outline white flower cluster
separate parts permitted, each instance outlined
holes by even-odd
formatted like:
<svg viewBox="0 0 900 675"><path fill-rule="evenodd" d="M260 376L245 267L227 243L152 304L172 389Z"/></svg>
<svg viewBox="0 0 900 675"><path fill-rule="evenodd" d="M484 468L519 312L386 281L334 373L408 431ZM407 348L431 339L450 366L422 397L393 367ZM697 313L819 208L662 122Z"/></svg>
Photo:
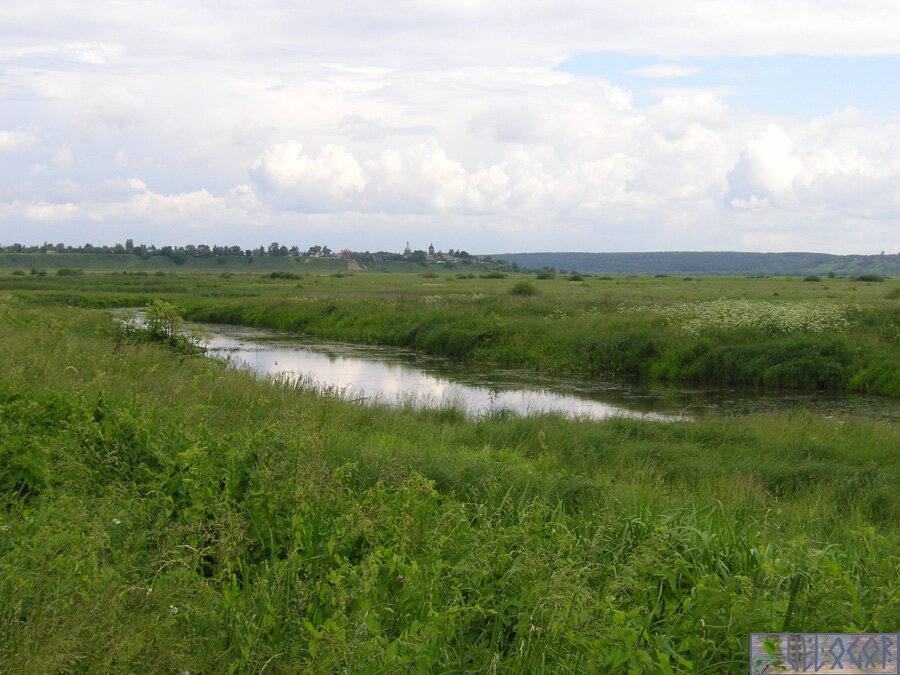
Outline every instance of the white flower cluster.
<svg viewBox="0 0 900 675"><path fill-rule="evenodd" d="M632 308L632 311L647 311L660 315L670 324L692 334L699 334L712 331L730 331L753 330L776 334L842 332L852 325L847 316L850 308L822 301L809 301L794 303L781 303L740 299L721 298L717 300L692 303L680 303L666 306L647 304Z"/></svg>

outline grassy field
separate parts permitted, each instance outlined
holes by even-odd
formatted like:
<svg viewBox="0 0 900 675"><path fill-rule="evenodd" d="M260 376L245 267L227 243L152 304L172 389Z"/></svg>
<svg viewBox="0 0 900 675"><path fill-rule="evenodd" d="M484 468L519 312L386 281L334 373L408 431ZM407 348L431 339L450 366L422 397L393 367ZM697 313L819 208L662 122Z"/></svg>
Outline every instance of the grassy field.
<svg viewBox="0 0 900 675"><path fill-rule="evenodd" d="M564 277L541 279L521 274L492 279L475 273L451 274L427 271L422 274L325 272L309 273L275 272L263 274L86 273L80 276L0 274L0 290L15 291L34 302L88 306L136 306L160 297L187 309L187 319L273 328L339 340L406 347L423 353L478 360L544 372L576 373L609 378L650 378L659 380L778 388L852 390L900 396L900 283L826 279L806 282L796 278Z"/></svg>
<svg viewBox="0 0 900 675"><path fill-rule="evenodd" d="M51 305L62 296L118 302L157 293L102 274L81 290L48 275L29 290L0 296L0 671L275 672L748 672L747 639L751 631L894 631L900 621L900 441L893 424L789 414L665 424L620 419L598 424L549 417L468 419L453 409L426 412L366 407L260 381L213 360L126 340L101 311ZM300 283L316 302L384 303L392 294L408 307L429 307L425 301L401 299L430 282L433 295L482 293L497 308L520 298L504 294L515 280L388 280L394 287L365 293L366 278L208 280L164 278L193 290L167 296L187 301L244 303L254 287L267 317L275 297ZM540 312L591 306L606 294L612 303L678 302L683 285L710 300L723 292L708 282L637 280L630 284L595 280L541 286ZM882 303L887 289L833 285L834 302ZM799 299L811 284L746 280L733 285L759 294L777 286L785 299ZM640 321L644 310L627 310L623 322Z"/></svg>
<svg viewBox="0 0 900 675"><path fill-rule="evenodd" d="M307 264L304 258L281 256L259 256L244 258L237 256L207 257L190 257L177 262L165 255L155 255L144 258L132 254L88 253L14 253L2 252L0 256L0 269L21 271L54 274L60 269L94 272L101 271L123 271L136 272L177 271L181 273L201 273L246 272L251 270L255 273L274 270L295 271L306 269L334 271L347 268L346 261L336 259L312 258Z"/></svg>

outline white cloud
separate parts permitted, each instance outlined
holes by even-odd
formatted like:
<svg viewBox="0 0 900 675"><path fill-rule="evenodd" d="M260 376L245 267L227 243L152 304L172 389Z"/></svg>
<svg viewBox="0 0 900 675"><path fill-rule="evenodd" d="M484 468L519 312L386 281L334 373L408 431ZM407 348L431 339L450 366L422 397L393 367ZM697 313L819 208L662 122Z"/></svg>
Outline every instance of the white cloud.
<svg viewBox="0 0 900 675"><path fill-rule="evenodd" d="M67 147L61 147L54 152L51 158L51 161L55 169L59 172L68 172L74 167L74 156L72 150Z"/></svg>
<svg viewBox="0 0 900 675"><path fill-rule="evenodd" d="M9 61L29 59L36 57L55 57L92 65L105 65L124 56L126 51L123 45L119 44L80 42L70 42L59 44L39 44L16 47L9 46L0 48L0 61Z"/></svg>
<svg viewBox="0 0 900 675"><path fill-rule="evenodd" d="M784 130L776 125L771 124L762 133L746 142L741 152L741 159L728 177L732 195L739 198L759 197L777 202L793 198L794 182L800 175L803 169L803 164L800 158L795 154L792 142Z"/></svg>
<svg viewBox="0 0 900 675"><path fill-rule="evenodd" d="M289 208L312 212L324 212L349 208L365 186L366 180L359 162L342 146L326 145L315 158L304 153L302 144L295 141L289 141L269 148L253 165L252 174L261 188L274 196L276 202Z"/></svg>
<svg viewBox="0 0 900 675"><path fill-rule="evenodd" d="M15 153L24 151L30 148L35 143L35 139L33 135L27 132L20 130L13 131L5 130L0 130L0 154L7 153Z"/></svg>
<svg viewBox="0 0 900 675"><path fill-rule="evenodd" d="M346 237L341 245L398 246L414 233L450 228L477 243L452 242L470 249L523 248L704 248L829 242L832 246L887 248L883 223L900 218L900 128L896 119L867 117L854 109L815 120L755 116L730 104L730 91L666 87L648 92L659 100L647 109L637 108L633 93L609 82L555 71L552 66L580 51L617 50L672 60L632 72L647 77L680 78L696 72L676 61L684 56L776 54L900 54L900 5L875 1L691 0L679 4L645 0L616 5L575 1L466 2L290 3L261 0L250 13L241 3L162 0L100 5L58 0L50 13L39 3L11 0L0 5L0 116L0 224L9 232L16 218L29 219L40 241L58 219L115 239L142 231L181 238L208 228L228 240L268 227L302 237L324 229ZM77 164L80 187L61 181Z"/></svg>
<svg viewBox="0 0 900 675"><path fill-rule="evenodd" d="M85 97L80 100L80 109L78 113L82 126L87 129L94 130L99 126L107 126L119 129L129 126L140 124L144 120L148 106L146 101L132 89L126 86L117 84L103 87L99 91L89 92L84 92Z"/></svg>
<svg viewBox="0 0 900 675"><path fill-rule="evenodd" d="M74 204L70 203L58 204L38 203L24 206L24 217L29 221L40 223L46 223L72 220L82 214L82 210Z"/></svg>

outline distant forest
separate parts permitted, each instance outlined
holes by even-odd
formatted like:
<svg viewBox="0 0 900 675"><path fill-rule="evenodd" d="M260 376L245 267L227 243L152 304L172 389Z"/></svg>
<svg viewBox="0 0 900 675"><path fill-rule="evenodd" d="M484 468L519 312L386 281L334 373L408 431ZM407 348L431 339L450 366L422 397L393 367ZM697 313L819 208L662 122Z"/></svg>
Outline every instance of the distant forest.
<svg viewBox="0 0 900 675"><path fill-rule="evenodd" d="M293 268L297 263L306 264L313 263L310 269L342 266L346 267L350 261L367 269L386 271L433 264L443 265L447 268L486 263L462 249L436 253L408 249L401 253L382 251L377 252L342 250L338 253L327 246L315 245L305 248L295 245L290 247L274 242L265 247L243 249L239 246L211 246L204 244L177 246L160 246L137 244L128 238L124 244L104 245L70 245L45 243L41 245L0 244L0 268L34 269L36 273L43 268L58 269L153 269L182 267L189 270L218 269L223 271L240 269L273 270Z"/></svg>
<svg viewBox="0 0 900 675"><path fill-rule="evenodd" d="M336 264L352 259L366 268L401 271L412 263L423 266L437 263L448 268L475 263L486 264L493 269L508 272L534 272L545 270L560 273L627 275L766 276L854 276L873 274L888 277L900 277L900 254L860 255L838 255L802 252L784 253L712 252L635 252L613 253L567 252L513 253L474 256L463 250L452 250L434 255L418 250L403 253L342 250L336 253L327 246L290 247L273 242L267 247L243 249L239 246L196 245L172 246L135 245L129 238L125 243L108 246L49 244L30 246L19 244L0 244L0 268L59 268L112 269L173 267L235 269L251 265L255 268L276 269L292 267L297 263L315 261L321 265Z"/></svg>
<svg viewBox="0 0 900 675"><path fill-rule="evenodd" d="M706 252L636 252L614 253L562 252L544 252L540 253L513 253L493 254L494 259L501 259L520 268L541 269L546 268L558 272L576 272L594 274L648 274L746 276L750 275L785 276L826 275L831 271L837 276L854 276L862 274L875 274L892 277L900 275L900 254L886 255L837 255L799 252L789 253Z"/></svg>

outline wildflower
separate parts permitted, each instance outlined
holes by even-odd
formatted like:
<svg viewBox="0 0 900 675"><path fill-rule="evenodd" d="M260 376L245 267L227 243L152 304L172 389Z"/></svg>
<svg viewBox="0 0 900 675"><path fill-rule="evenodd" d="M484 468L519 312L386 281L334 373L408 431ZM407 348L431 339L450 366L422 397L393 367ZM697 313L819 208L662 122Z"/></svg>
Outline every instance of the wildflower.
<svg viewBox="0 0 900 675"><path fill-rule="evenodd" d="M717 300L692 303L680 303L664 306L647 303L634 307L632 311L655 313L663 317L667 322L690 334L698 335L705 332L719 330L759 330L771 334L840 332L850 328L851 324L847 317L848 308L818 301L810 301L798 303L785 303L721 298ZM627 311L626 307L620 305L620 310Z"/></svg>
<svg viewBox="0 0 900 675"><path fill-rule="evenodd" d="M169 606L169 611L174 615L178 613L178 609L176 606L172 605Z"/></svg>
<svg viewBox="0 0 900 675"><path fill-rule="evenodd" d="M120 519L114 518L111 521L113 525L120 525L121 523Z"/></svg>

